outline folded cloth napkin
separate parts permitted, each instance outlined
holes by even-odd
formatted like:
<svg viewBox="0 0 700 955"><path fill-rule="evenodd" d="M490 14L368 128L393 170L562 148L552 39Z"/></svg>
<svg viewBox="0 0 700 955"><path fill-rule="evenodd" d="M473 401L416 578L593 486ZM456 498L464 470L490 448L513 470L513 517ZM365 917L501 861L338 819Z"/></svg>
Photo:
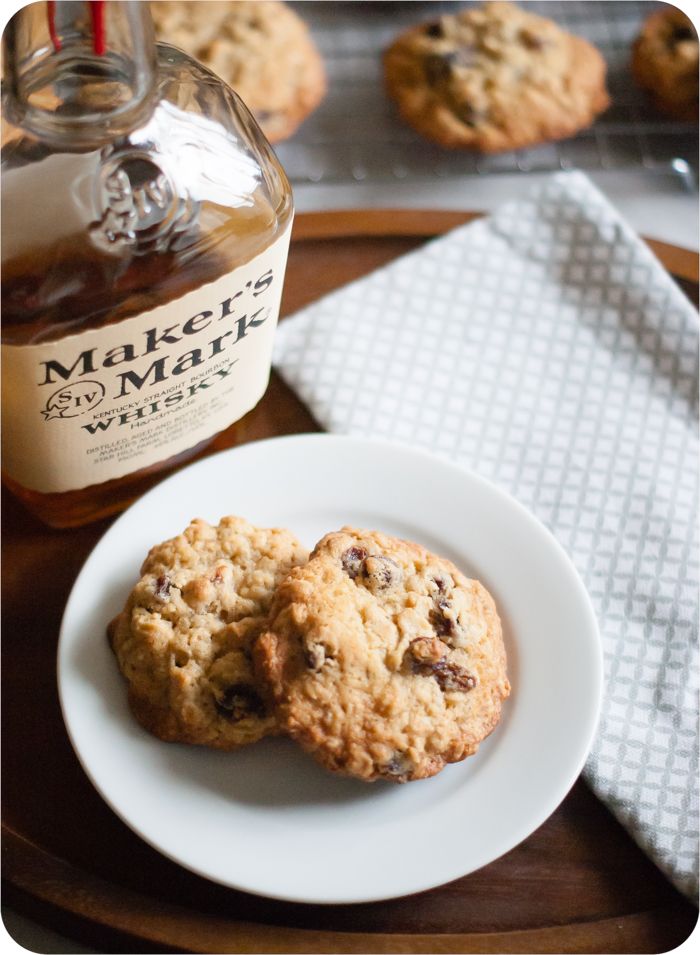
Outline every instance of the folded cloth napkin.
<svg viewBox="0 0 700 955"><path fill-rule="evenodd" d="M560 173L529 198L507 204L489 217L459 228L313 304L279 326L275 367L327 431L397 440L423 447L476 470L513 494L551 529L575 562L596 608L604 646L605 692L598 734L584 771L587 782L680 890L694 898L698 888L697 636L698 552L696 511L698 456L698 316L669 275L588 179L580 173Z"/></svg>

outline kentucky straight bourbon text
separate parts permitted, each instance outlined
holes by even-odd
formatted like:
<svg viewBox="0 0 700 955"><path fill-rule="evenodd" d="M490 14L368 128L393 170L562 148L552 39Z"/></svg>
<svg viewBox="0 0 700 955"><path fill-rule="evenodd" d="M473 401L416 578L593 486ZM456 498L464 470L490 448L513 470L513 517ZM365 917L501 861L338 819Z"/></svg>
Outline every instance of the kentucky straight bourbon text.
<svg viewBox="0 0 700 955"><path fill-rule="evenodd" d="M291 195L284 173L246 108L222 82L176 49L154 44L147 4L106 3L103 18L95 19L91 4L58 4L51 11L41 2L21 10L5 29L5 116L7 127L2 166L3 480L39 517L56 526L79 524L118 510L166 470L198 453L215 435L243 417L259 401L267 386L293 215ZM107 32L99 44L95 36L96 23Z"/></svg>

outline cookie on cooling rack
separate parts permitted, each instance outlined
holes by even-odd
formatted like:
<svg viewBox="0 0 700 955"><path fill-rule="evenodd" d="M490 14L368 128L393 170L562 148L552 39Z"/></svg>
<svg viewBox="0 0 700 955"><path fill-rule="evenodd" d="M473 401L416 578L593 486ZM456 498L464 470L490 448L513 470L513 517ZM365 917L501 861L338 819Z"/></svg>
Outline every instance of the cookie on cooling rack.
<svg viewBox="0 0 700 955"><path fill-rule="evenodd" d="M605 83L606 65L599 51L583 39L568 34L550 20L528 12L509 2L491 2L415 26L397 38L384 55L385 82L390 96L396 101L402 119L424 136L445 147L470 148L488 153L509 150L570 136L589 125L610 104Z"/></svg>
<svg viewBox="0 0 700 955"><path fill-rule="evenodd" d="M492 597L478 581L467 579L453 564L415 544L375 532L348 528L326 535L316 546L307 564L294 570L279 586L271 609L269 630L261 635L254 648L254 661L262 684L267 686L281 727L328 768L369 781L382 778L400 783L431 776L448 764L472 755L499 721L502 702L510 693L500 621Z"/></svg>
<svg viewBox="0 0 700 955"><path fill-rule="evenodd" d="M251 663L251 645L265 627L274 589L286 574L307 559L307 552L291 533L285 530L257 528L241 518L228 516L215 527L202 520L193 520L182 534L152 548L141 569L142 576L129 597L124 610L109 627L109 637L120 668L128 683L130 707L140 724L163 740L206 745L222 749L234 749L276 731L277 725L257 687Z"/></svg>
<svg viewBox="0 0 700 955"><path fill-rule="evenodd" d="M157 37L182 49L210 68L233 87L256 118L267 138L273 143L288 138L322 100L326 89L325 71L322 59L305 24L290 7L280 0L160 0L151 4Z"/></svg>
<svg viewBox="0 0 700 955"><path fill-rule="evenodd" d="M693 122L698 120L699 66L699 45L697 32L692 22L681 10L669 5L665 5L646 19L633 48L632 61L632 70L638 84L649 93L657 110L673 118Z"/></svg>

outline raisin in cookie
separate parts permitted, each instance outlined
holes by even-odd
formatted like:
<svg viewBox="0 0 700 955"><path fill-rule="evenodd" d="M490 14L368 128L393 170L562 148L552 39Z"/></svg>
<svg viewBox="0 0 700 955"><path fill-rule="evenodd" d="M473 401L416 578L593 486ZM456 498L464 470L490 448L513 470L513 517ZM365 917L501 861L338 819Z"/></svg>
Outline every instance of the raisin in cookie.
<svg viewBox="0 0 700 955"><path fill-rule="evenodd" d="M325 94L326 82L323 62L306 26L293 10L280 0L213 0L161 0L150 4L158 38L181 48L210 68L233 87L254 115L268 139L273 143L291 136L303 119L317 107Z"/></svg>
<svg viewBox="0 0 700 955"><path fill-rule="evenodd" d="M396 100L402 118L422 135L446 147L472 148L486 152L497 152L570 136L590 124L609 104L605 83L606 66L600 53L584 40L564 32L552 21L527 12L508 2L492 2L420 25L401 35L384 54L385 80L389 94Z"/></svg>
<svg viewBox="0 0 700 955"><path fill-rule="evenodd" d="M276 730L276 722L258 692L252 669L251 645L265 626L274 588L289 571L306 560L307 552L289 531L278 529L261 529L237 517L224 517L216 528L199 519L193 520L183 534L152 548L141 569L142 576L131 593L123 611L109 627L109 636L121 670L129 684L129 701L134 715L145 728L162 739L231 749L254 741Z"/></svg>
<svg viewBox="0 0 700 955"><path fill-rule="evenodd" d="M270 611L270 629L259 638L253 652L262 685L266 683L282 728L327 767L368 781L380 778L401 782L432 776L446 765L471 755L499 721L502 701L510 694L500 622L492 598L479 582L466 579L451 563L414 544L378 533L347 528L325 536L313 551L308 564L293 571L279 586Z"/></svg>
<svg viewBox="0 0 700 955"><path fill-rule="evenodd" d="M680 10L669 5L665 5L646 20L633 48L632 69L638 84L649 93L656 108L674 118L690 121L698 121L698 85L699 51L698 34L689 18Z"/></svg>

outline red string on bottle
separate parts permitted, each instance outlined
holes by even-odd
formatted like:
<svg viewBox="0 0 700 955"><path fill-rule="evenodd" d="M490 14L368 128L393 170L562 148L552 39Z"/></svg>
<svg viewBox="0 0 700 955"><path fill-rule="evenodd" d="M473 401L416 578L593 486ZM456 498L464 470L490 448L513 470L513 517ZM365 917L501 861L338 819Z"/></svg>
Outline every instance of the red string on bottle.
<svg viewBox="0 0 700 955"><path fill-rule="evenodd" d="M103 55L106 50L105 25L104 18L104 0L90 0L90 4L93 32L93 49L96 55Z"/></svg>
<svg viewBox="0 0 700 955"><path fill-rule="evenodd" d="M93 32L93 50L98 55L103 55L106 51L106 43L104 13L104 0L90 0L90 7ZM49 34L53 47L56 52L60 51L62 47L62 42L56 31L56 0L47 0L47 13Z"/></svg>
<svg viewBox="0 0 700 955"><path fill-rule="evenodd" d="M50 38L54 49L57 52L61 50L62 46L61 41L56 31L55 22L55 0L47 0L47 6L48 26Z"/></svg>

